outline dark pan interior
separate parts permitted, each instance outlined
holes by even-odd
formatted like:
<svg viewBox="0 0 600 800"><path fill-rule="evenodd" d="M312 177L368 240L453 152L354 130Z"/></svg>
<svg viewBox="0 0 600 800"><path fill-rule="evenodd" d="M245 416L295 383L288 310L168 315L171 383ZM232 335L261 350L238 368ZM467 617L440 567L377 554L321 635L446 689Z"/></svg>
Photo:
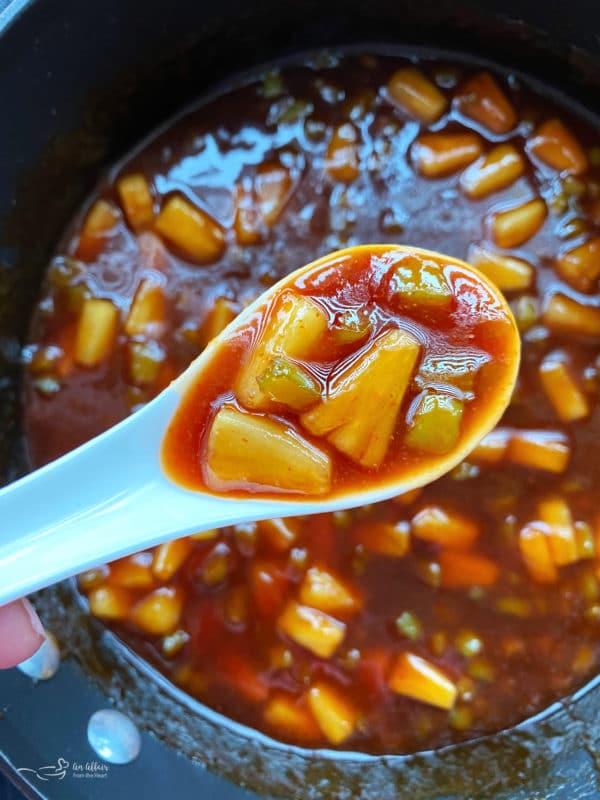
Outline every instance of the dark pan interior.
<svg viewBox="0 0 600 800"><path fill-rule="evenodd" d="M100 4L62 0L11 3L0 15L0 232L0 483L8 481L27 469L19 429L18 387L19 351L46 262L66 223L104 168L160 122L217 83L249 67L303 50L369 42L439 47L480 56L539 78L597 112L600 84L600 6L585 0L572 0L567 6L558 0L490 0L473 4L445 0L345 2L338 0L291 0L287 2L224 0L213 6L199 0L173 0L169 5L153 0L105 0ZM91 688L88 678L170 746L260 793L287 798L359 798L379 800L411 796L414 800L487 799L600 798L597 791L600 688L590 687L536 721L494 738L429 755L380 758L294 751L227 721L169 687L83 614L68 584L41 594L38 602L48 626L83 667L73 671L73 692L83 697ZM151 798L152 787L144 791L138 775L131 789ZM171 784L177 792L177 771Z"/></svg>

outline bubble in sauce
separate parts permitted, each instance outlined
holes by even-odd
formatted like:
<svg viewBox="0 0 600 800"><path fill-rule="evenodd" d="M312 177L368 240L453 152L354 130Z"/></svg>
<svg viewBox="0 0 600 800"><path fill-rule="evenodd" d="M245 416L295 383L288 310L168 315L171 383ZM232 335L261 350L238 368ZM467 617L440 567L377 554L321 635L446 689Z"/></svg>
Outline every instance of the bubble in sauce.
<svg viewBox="0 0 600 800"><path fill-rule="evenodd" d="M96 712L90 717L87 728L87 735L89 744L99 757L108 763L117 764L128 764L138 757L141 747L141 738L138 728L125 714L113 709L103 709Z"/></svg>

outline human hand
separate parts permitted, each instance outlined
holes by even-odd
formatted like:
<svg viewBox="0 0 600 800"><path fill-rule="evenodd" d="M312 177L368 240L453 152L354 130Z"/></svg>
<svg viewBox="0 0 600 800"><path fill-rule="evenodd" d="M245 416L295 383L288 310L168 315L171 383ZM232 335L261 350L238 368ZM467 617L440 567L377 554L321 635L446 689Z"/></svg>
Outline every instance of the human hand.
<svg viewBox="0 0 600 800"><path fill-rule="evenodd" d="M0 668L12 667L33 655L45 640L43 627L33 607L28 600L22 599L8 604L0 608Z"/></svg>

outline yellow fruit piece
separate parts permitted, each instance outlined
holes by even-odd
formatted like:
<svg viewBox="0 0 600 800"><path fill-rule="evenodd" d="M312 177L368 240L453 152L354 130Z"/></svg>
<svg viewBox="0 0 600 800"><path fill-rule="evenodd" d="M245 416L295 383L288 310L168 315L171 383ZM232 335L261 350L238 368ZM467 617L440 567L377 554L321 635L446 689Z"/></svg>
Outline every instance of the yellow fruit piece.
<svg viewBox="0 0 600 800"><path fill-rule="evenodd" d="M262 240L261 231L261 216L254 190L251 184L247 185L245 182L235 188L234 195L234 205L235 209L234 220L234 228L238 244L243 245L252 245L257 244Z"/></svg>
<svg viewBox="0 0 600 800"><path fill-rule="evenodd" d="M407 389L420 351L420 345L414 337L397 329L389 331L369 344L360 357L340 372L330 386L328 396L318 405L301 416L301 422L308 431L317 436L324 436L339 450L364 467L376 469L384 460L394 429L400 405Z"/></svg>
<svg viewBox="0 0 600 800"><path fill-rule="evenodd" d="M154 200L147 180L142 173L134 173L118 179L116 187L128 224L135 230L139 230L152 224L154 220Z"/></svg>
<svg viewBox="0 0 600 800"><path fill-rule="evenodd" d="M492 233L496 244L503 248L512 248L522 245L534 236L542 226L546 218L547 212L546 206L543 200L537 198L517 207L496 213L492 219Z"/></svg>
<svg viewBox="0 0 600 800"><path fill-rule="evenodd" d="M301 524L298 519L290 518L275 518L268 520L264 520L257 523L258 532L262 542L265 541L275 550L279 552L288 552L291 548L299 536Z"/></svg>
<svg viewBox="0 0 600 800"><path fill-rule="evenodd" d="M299 595L300 601L304 604L320 610L326 613L357 613L361 607L360 597L357 591L325 569L317 567L311 567L306 573L301 585Z"/></svg>
<svg viewBox="0 0 600 800"><path fill-rule="evenodd" d="M298 360L309 355L325 334L328 324L327 316L319 306L306 297L288 291L283 293L274 306L269 312L263 332L251 351L236 381L235 392L241 403L251 409L273 410L276 406L259 385L257 378L263 375L269 368L273 358L279 356Z"/></svg>
<svg viewBox="0 0 600 800"><path fill-rule="evenodd" d="M155 278L143 278L138 287L125 323L125 331L128 336L143 336L152 333L159 333L166 320L167 308L164 286L163 282Z"/></svg>
<svg viewBox="0 0 600 800"><path fill-rule="evenodd" d="M88 213L82 229L82 236L98 236L106 233L116 226L119 221L120 217L119 211L107 201L100 199L95 202Z"/></svg>
<svg viewBox="0 0 600 800"><path fill-rule="evenodd" d="M452 290L446 279L442 268L439 264L427 259L406 254L395 266L390 284L392 290L401 304L428 306L439 308L449 307L453 299Z"/></svg>
<svg viewBox="0 0 600 800"><path fill-rule="evenodd" d="M360 524L354 531L354 541L368 551L380 555L392 557L404 557L410 548L410 525L405 521L393 523L373 521Z"/></svg>
<svg viewBox="0 0 600 800"><path fill-rule="evenodd" d="M89 605L90 611L93 615L100 618L118 620L126 617L133 603L133 598L130 592L126 588L115 586L102 586L92 590L87 597Z"/></svg>
<svg viewBox="0 0 600 800"><path fill-rule="evenodd" d="M204 347L214 338L220 334L236 317L239 310L233 302L227 298L223 297L217 297L200 330L200 344Z"/></svg>
<svg viewBox="0 0 600 800"><path fill-rule="evenodd" d="M565 471L570 458L570 448L569 441L566 435L559 431L539 430L524 430L512 432L506 453L506 460L519 465L542 470L559 474Z"/></svg>
<svg viewBox="0 0 600 800"><path fill-rule="evenodd" d="M163 237L176 246L188 257L193 261L204 263L216 261L221 257L225 249L225 240L222 228L214 219L182 197L176 195L169 198L164 205L155 222L155 228Z"/></svg>
<svg viewBox="0 0 600 800"><path fill-rule="evenodd" d="M286 735L302 741L314 741L318 739L320 732L310 711L299 704L297 700L282 693L278 693L271 697L264 708L263 717L266 723L273 728Z"/></svg>
<svg viewBox="0 0 600 800"><path fill-rule="evenodd" d="M496 464L504 459L512 433L509 428L498 427L485 436L471 453L468 459L478 462L490 464Z"/></svg>
<svg viewBox="0 0 600 800"><path fill-rule="evenodd" d="M285 608L277 620L278 629L298 644L306 648L318 656L325 658L331 658L344 638L346 631L346 624L328 615L317 609L291 601Z"/></svg>
<svg viewBox="0 0 600 800"><path fill-rule="evenodd" d="M151 570L152 555L148 552L143 552L119 560L110 564L110 574L108 581L112 584L126 588L139 589L143 588L148 589L155 585L154 577Z"/></svg>
<svg viewBox="0 0 600 800"><path fill-rule="evenodd" d="M425 391L419 397L415 408L408 423L408 430L405 437L405 443L411 448L434 454L444 454L450 452L456 445L459 439L464 406L463 401L448 395L431 391Z"/></svg>
<svg viewBox="0 0 600 800"><path fill-rule="evenodd" d="M246 621L248 613L248 589L246 585L238 585L231 588L227 593L224 603L224 610L226 619L231 625L238 626L244 625Z"/></svg>
<svg viewBox="0 0 600 800"><path fill-rule="evenodd" d="M128 343L127 347L128 367L128 378L130 383L136 386L151 386L155 384L158 378L166 358L165 352L162 346L156 342L152 341L134 341Z"/></svg>
<svg viewBox="0 0 600 800"><path fill-rule="evenodd" d="M217 413L210 428L206 451L206 479L209 486L217 490L244 488L251 484L265 488L277 488L305 494L323 494L329 491L331 483L332 463L329 455L301 437L291 426L258 414L244 413L230 405L225 405Z"/></svg>
<svg viewBox="0 0 600 800"><path fill-rule="evenodd" d="M543 323L553 331L596 337L600 336L600 308L585 305L560 293L553 293L543 310L542 319Z"/></svg>
<svg viewBox="0 0 600 800"><path fill-rule="evenodd" d="M397 659L393 667L389 682L390 689L398 694L411 698L436 707L448 710L454 706L458 692L457 687L442 671L425 659L411 652L403 652Z"/></svg>
<svg viewBox="0 0 600 800"><path fill-rule="evenodd" d="M580 291L588 291L593 288L600 274L600 237L596 237L577 247L563 253L556 261L557 272L569 283Z"/></svg>
<svg viewBox="0 0 600 800"><path fill-rule="evenodd" d="M557 566L562 566L573 563L579 560L575 530L570 509L565 501L558 497L550 497L538 503L538 519L548 526L549 530L548 542L552 559Z"/></svg>
<svg viewBox="0 0 600 800"><path fill-rule="evenodd" d="M387 91L389 98L423 122L429 124L434 122L445 112L447 105L447 99L434 83L424 76L421 71L413 67L408 67L396 71L391 77L387 85Z"/></svg>
<svg viewBox="0 0 600 800"><path fill-rule="evenodd" d="M552 583L558 581L558 572L552 556L549 544L550 528L542 522L532 522L522 528L519 534L519 543L520 551L528 571L532 578L539 583Z"/></svg>
<svg viewBox="0 0 600 800"><path fill-rule="evenodd" d="M542 161L554 169L574 175L584 174L588 168L588 161L580 145L573 135L560 120L553 118L541 124L536 131L534 136L530 140L528 146L529 151Z"/></svg>
<svg viewBox="0 0 600 800"><path fill-rule="evenodd" d="M292 179L288 169L278 163L266 162L258 167L254 182L256 196L261 215L266 225L271 226L277 222L290 196L292 185Z"/></svg>
<svg viewBox="0 0 600 800"><path fill-rule="evenodd" d="M78 322L75 346L75 361L82 366L91 367L96 366L108 358L113 348L118 330L119 312L117 308L110 300L91 298L84 301L80 317Z"/></svg>
<svg viewBox="0 0 600 800"><path fill-rule="evenodd" d="M544 391L561 420L568 422L585 418L590 412L590 407L586 397L577 384L565 360L565 355L558 352L553 352L545 356L539 367L539 377Z"/></svg>
<svg viewBox="0 0 600 800"><path fill-rule="evenodd" d="M478 525L472 520L460 513L434 505L429 505L421 509L413 518L411 524L412 535L422 540L438 544L445 547L458 548L468 548L474 543L479 534Z"/></svg>
<svg viewBox="0 0 600 800"><path fill-rule="evenodd" d="M502 291L520 291L530 288L533 284L535 272L533 266L522 259L500 254L488 248L477 245L470 245L467 258L469 263L483 273Z"/></svg>
<svg viewBox="0 0 600 800"><path fill-rule="evenodd" d="M131 621L141 630L152 635L166 635L175 629L180 619L183 608L183 598L181 592L173 587L161 587L147 595L134 606L129 615Z"/></svg>
<svg viewBox="0 0 600 800"><path fill-rule="evenodd" d="M477 74L465 82L461 88L461 92L455 102L461 112L490 130L497 134L506 134L517 125L517 116L513 107L492 76L486 72Z"/></svg>
<svg viewBox="0 0 600 800"><path fill-rule="evenodd" d="M188 537L184 537L161 544L155 549L152 564L152 571L156 578L162 581L167 581L175 575L192 551L194 547L193 543Z"/></svg>
<svg viewBox="0 0 600 800"><path fill-rule="evenodd" d="M339 690L323 682L319 682L312 686L308 692L308 702L314 717L321 731L332 744L340 744L351 736L357 725L358 715L355 707Z"/></svg>
<svg viewBox="0 0 600 800"><path fill-rule="evenodd" d="M525 173L526 167L524 158L516 148L508 144L503 144L497 146L470 166L461 176L460 185L465 194L472 199L479 199L488 195L506 188Z"/></svg>
<svg viewBox="0 0 600 800"><path fill-rule="evenodd" d="M439 133L421 134L411 149L411 156L419 172L426 177L434 178L451 174L469 165L482 154L483 147L480 137L472 133L459 133L453 134Z"/></svg>
<svg viewBox="0 0 600 800"><path fill-rule="evenodd" d="M345 123L335 128L327 150L325 165L327 173L335 180L346 182L351 182L359 175L358 135L356 128L350 123Z"/></svg>

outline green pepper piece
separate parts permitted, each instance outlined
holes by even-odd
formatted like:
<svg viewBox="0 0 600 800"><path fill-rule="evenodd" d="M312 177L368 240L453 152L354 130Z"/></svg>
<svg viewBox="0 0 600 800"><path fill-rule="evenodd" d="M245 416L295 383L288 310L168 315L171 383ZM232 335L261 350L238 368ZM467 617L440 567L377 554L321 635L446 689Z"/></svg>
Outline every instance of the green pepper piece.
<svg viewBox="0 0 600 800"><path fill-rule="evenodd" d="M464 405L462 401L448 395L429 392L423 392L418 399L416 408L409 423L409 429L405 438L406 444L411 448L434 454L445 454L452 450L459 438Z"/></svg>
<svg viewBox="0 0 600 800"><path fill-rule="evenodd" d="M320 388L317 382L301 367L292 361L281 357L276 357L271 360L266 370L260 375L256 379L262 392L270 399L275 402L281 403L297 411L302 411L318 400L320 396Z"/></svg>

